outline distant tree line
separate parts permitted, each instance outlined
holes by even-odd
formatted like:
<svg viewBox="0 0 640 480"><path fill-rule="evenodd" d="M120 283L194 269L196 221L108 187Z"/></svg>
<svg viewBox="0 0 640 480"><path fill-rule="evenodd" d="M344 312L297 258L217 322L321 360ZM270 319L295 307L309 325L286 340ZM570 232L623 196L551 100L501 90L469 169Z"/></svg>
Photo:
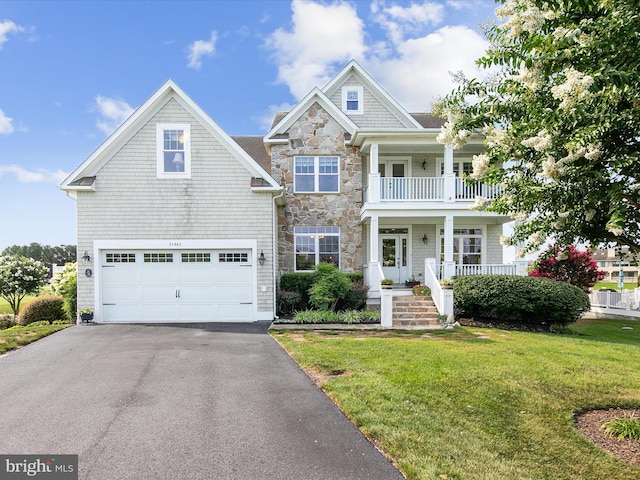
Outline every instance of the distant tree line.
<svg viewBox="0 0 640 480"><path fill-rule="evenodd" d="M25 246L14 245L4 249L0 256L20 256L30 258L34 260L39 261L48 266L55 265L63 265L76 262L76 245L62 245L56 246L42 245L35 242Z"/></svg>

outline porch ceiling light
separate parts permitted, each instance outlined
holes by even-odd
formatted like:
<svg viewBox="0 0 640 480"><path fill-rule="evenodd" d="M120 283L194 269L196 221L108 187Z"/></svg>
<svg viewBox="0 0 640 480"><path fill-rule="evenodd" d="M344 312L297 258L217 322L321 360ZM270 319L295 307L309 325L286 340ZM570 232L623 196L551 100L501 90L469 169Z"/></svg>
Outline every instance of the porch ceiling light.
<svg viewBox="0 0 640 480"><path fill-rule="evenodd" d="M425 233L422 238L422 242L426 245L428 244L428 238L426 234L427 233Z"/></svg>

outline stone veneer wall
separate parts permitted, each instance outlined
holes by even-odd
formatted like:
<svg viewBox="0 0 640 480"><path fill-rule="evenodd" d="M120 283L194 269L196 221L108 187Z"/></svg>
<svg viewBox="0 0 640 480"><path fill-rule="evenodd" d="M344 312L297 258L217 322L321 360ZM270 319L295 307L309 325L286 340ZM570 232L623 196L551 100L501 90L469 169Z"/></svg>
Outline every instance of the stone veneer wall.
<svg viewBox="0 0 640 480"><path fill-rule="evenodd" d="M344 129L316 102L289 128L289 145L273 145L271 151L273 177L285 187L285 204L278 209L278 241L279 269L281 274L294 271L294 226L340 226L340 269L345 272L361 272L363 263L362 250L362 230L359 213L362 202L362 161L358 151L345 148ZM293 179L293 157L298 155L331 155L340 157L340 192L335 194L294 194Z"/></svg>

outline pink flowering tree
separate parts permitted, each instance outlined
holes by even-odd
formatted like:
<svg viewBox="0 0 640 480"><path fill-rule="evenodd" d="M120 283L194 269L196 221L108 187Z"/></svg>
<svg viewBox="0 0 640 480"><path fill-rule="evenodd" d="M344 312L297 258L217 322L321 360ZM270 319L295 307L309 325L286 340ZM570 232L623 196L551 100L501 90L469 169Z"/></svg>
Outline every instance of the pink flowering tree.
<svg viewBox="0 0 640 480"><path fill-rule="evenodd" d="M599 271L596 263L587 251L578 251L572 244L565 248L551 247L539 257L534 266L534 268L529 274L530 276L546 278L569 283L578 287L587 292L598 281L603 279L605 275L605 271Z"/></svg>
<svg viewBox="0 0 640 480"><path fill-rule="evenodd" d="M475 156L470 180L499 185L503 191L497 198L476 202L475 208L511 216L517 222L514 233L502 243L522 246L522 253L537 251L550 237L563 246L578 243L628 245L633 253L640 253L640 66L637 41L640 28L640 3L630 0L603 1L585 0L498 0L497 21L488 23L485 32L490 43L487 53L476 62L487 74L473 80L457 75L459 87L435 105L432 111L447 120L438 141L455 149L463 147L472 136L484 138L486 152Z"/></svg>
<svg viewBox="0 0 640 480"><path fill-rule="evenodd" d="M40 287L45 284L49 273L49 268L39 261L34 260L30 258L16 255L0 256L0 296L8 302L13 312L14 316L18 314L21 302L27 295L37 293Z"/></svg>

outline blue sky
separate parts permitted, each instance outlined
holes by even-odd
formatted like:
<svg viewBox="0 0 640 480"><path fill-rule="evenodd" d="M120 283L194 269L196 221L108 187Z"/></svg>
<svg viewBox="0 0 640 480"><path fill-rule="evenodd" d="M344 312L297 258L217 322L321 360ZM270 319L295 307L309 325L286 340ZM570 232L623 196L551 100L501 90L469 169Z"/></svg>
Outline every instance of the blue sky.
<svg viewBox="0 0 640 480"><path fill-rule="evenodd" d="M469 75L475 75L474 61L487 46L479 25L494 17L492 1L469 0L279 1L54 1L0 1L0 198L1 206L0 251L8 246L35 242L52 245L75 244L75 202L58 189L58 184L93 152L124 119L170 77L230 135L263 135L267 130L275 111L286 111L315 86L321 87L353 57L411 112L428 111L433 100L452 89L449 72L464 70Z"/></svg>

